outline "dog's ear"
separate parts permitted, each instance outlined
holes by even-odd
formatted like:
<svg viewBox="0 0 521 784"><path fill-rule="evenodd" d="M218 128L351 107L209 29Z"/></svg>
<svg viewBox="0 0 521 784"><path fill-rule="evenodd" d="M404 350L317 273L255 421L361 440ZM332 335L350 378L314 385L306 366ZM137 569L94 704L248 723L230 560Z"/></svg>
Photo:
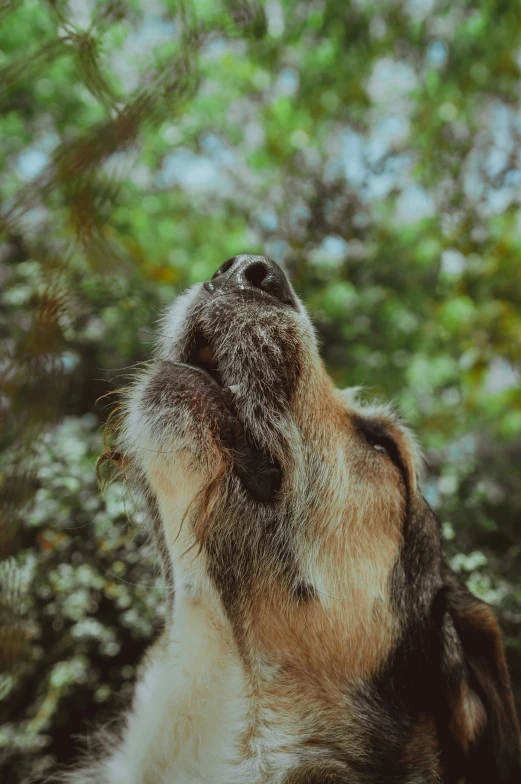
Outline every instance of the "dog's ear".
<svg viewBox="0 0 521 784"><path fill-rule="evenodd" d="M499 627L492 609L457 582L452 574L446 574L446 613L443 628L442 672L447 698L443 733L449 754L445 762L450 776L464 777L466 784L521 784L521 747L520 734Z"/></svg>

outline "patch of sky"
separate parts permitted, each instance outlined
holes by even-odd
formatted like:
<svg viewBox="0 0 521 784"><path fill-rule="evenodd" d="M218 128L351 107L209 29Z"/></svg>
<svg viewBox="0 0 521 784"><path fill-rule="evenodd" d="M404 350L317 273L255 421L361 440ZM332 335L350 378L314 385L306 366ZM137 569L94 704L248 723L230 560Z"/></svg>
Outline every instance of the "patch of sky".
<svg viewBox="0 0 521 784"><path fill-rule="evenodd" d="M91 16L96 4L95 0L68 0L67 5L67 14L69 23L80 28L85 30L90 26L91 20Z"/></svg>
<svg viewBox="0 0 521 784"><path fill-rule="evenodd" d="M128 151L122 151L113 153L104 163L103 166L105 172L111 179L120 180L126 177L129 171L131 171L138 162L139 156L139 152L133 150Z"/></svg>
<svg viewBox="0 0 521 784"><path fill-rule="evenodd" d="M438 40L430 42L427 52L427 60L430 65L434 67L441 67L446 62L448 55L448 46L444 41Z"/></svg>
<svg viewBox="0 0 521 784"><path fill-rule="evenodd" d="M18 219L18 224L24 232L33 237L44 229L50 218L50 212L46 207L38 206L20 213ZM7 209L11 206L9 202L4 205Z"/></svg>
<svg viewBox="0 0 521 784"><path fill-rule="evenodd" d="M479 201L484 191L484 182L480 170L481 152L475 147L468 156L464 164L463 185L463 190L467 199L470 203L475 203Z"/></svg>
<svg viewBox="0 0 521 784"><path fill-rule="evenodd" d="M264 144L266 136L261 124L252 120L246 124L244 128L244 144L247 150L251 151L259 148Z"/></svg>
<svg viewBox="0 0 521 784"><path fill-rule="evenodd" d="M291 254L291 248L288 243L282 240L267 241L264 245L267 255L283 266L286 259Z"/></svg>
<svg viewBox="0 0 521 784"><path fill-rule="evenodd" d="M279 226L279 221L276 213L270 210L264 210L259 213L258 218L261 225L264 230L268 231L274 231Z"/></svg>
<svg viewBox="0 0 521 784"><path fill-rule="evenodd" d="M487 564L488 560L485 554L480 551L474 551L469 554L460 553L454 556L451 560L451 567L457 572L471 572Z"/></svg>
<svg viewBox="0 0 521 784"><path fill-rule="evenodd" d="M376 129L378 136L386 140L387 143L398 143L407 138L410 128L410 124L407 118L391 114L381 118Z"/></svg>
<svg viewBox="0 0 521 784"><path fill-rule="evenodd" d="M407 96L417 85L417 79L413 69L410 65L386 56L375 63L367 85L367 90L372 101L376 104L391 104L398 100Z"/></svg>
<svg viewBox="0 0 521 784"><path fill-rule="evenodd" d="M377 171L368 170L365 186L360 194L361 201L366 203L375 200L379 200L386 197L393 188L399 187L402 183L406 183L408 174L410 167L410 161L408 156L392 156L387 159L381 170Z"/></svg>
<svg viewBox="0 0 521 784"><path fill-rule="evenodd" d="M380 16L376 15L371 18L370 25L370 33L371 37L377 40L381 40L385 35L387 31L387 25L384 19Z"/></svg>
<svg viewBox="0 0 521 784"><path fill-rule="evenodd" d="M175 38L177 29L175 23L160 16L155 14L146 16L143 24L140 26L135 35L135 43L141 50L150 52L158 45L169 41Z"/></svg>
<svg viewBox="0 0 521 784"><path fill-rule="evenodd" d="M290 229L294 230L298 228L300 224L310 219L310 210L308 206L303 203L299 203L294 206L291 210L289 217L289 223Z"/></svg>
<svg viewBox="0 0 521 784"><path fill-rule="evenodd" d="M447 461L455 465L469 460L473 454L475 454L477 447L477 436L469 432L462 437L451 442L445 447L444 452Z"/></svg>
<svg viewBox="0 0 521 784"><path fill-rule="evenodd" d="M157 46L175 40L177 33L176 25L171 21L163 19L158 13L148 12L146 18L136 31L130 32L125 39L122 48L113 51L110 58L110 67L112 71L121 82L124 89L128 92L134 91L141 82L140 66L150 55Z"/></svg>
<svg viewBox="0 0 521 784"><path fill-rule="evenodd" d="M156 176L157 185L161 187L169 187L173 185L178 185L188 192L218 192L222 195L231 195L234 189L233 183L230 177L218 167L212 157L199 155L185 148L180 148L164 158L162 169Z"/></svg>
<svg viewBox="0 0 521 784"><path fill-rule="evenodd" d="M381 199L388 195L396 183L396 179L394 175L387 172L379 174L372 174L368 175L366 187L361 195L361 200L364 202Z"/></svg>
<svg viewBox="0 0 521 784"><path fill-rule="evenodd" d="M519 201L519 193L511 191L512 189L503 187L503 188L496 190L489 189L485 204L485 214L502 214L510 205L516 196Z"/></svg>
<svg viewBox="0 0 521 784"><path fill-rule="evenodd" d="M201 52L204 58L210 61L220 59L228 49L228 43L223 37L211 37L203 46Z"/></svg>
<svg viewBox="0 0 521 784"><path fill-rule="evenodd" d="M138 163L132 166L128 174L129 180L138 187L144 190L148 190L152 185L153 176L149 168L143 163Z"/></svg>
<svg viewBox="0 0 521 784"><path fill-rule="evenodd" d="M63 369L66 373L69 373L77 367L80 361L78 354L70 351L62 353L61 358L61 362Z"/></svg>
<svg viewBox="0 0 521 784"><path fill-rule="evenodd" d="M330 268L336 268L340 266L347 256L348 252L348 244L344 239L336 235L331 235L324 238L321 244L310 252L309 257L310 262L318 266L322 266Z"/></svg>
<svg viewBox="0 0 521 784"><path fill-rule="evenodd" d="M521 378L510 362L498 355L491 359L487 373L484 382L484 388L487 393L493 394L497 394L513 388L519 388Z"/></svg>
<svg viewBox="0 0 521 784"><path fill-rule="evenodd" d="M387 138L382 134L377 131L373 131L365 143L365 155L370 166L377 166L388 151L388 147Z"/></svg>
<svg viewBox="0 0 521 784"><path fill-rule="evenodd" d="M485 172L490 177L496 177L508 166L509 158L508 152L504 149L495 146L490 151L486 157L485 162Z"/></svg>
<svg viewBox="0 0 521 784"><path fill-rule="evenodd" d="M30 182L39 176L48 164L49 160L48 154L41 149L33 148L28 148L19 155L17 161L17 170L20 178L26 182Z"/></svg>
<svg viewBox="0 0 521 784"><path fill-rule="evenodd" d="M340 142L340 157L344 175L347 181L355 186L361 185L366 175L366 166L364 158L364 141L361 135L355 132L350 129L346 129L341 135Z"/></svg>
<svg viewBox="0 0 521 784"><path fill-rule="evenodd" d="M422 21L430 14L433 9L435 4L435 0L406 0L405 5L405 9L408 15L416 21Z"/></svg>
<svg viewBox="0 0 521 784"><path fill-rule="evenodd" d="M274 91L277 95L292 96L298 92L300 84L300 76L298 71L293 68L286 67L279 73L274 86Z"/></svg>
<svg viewBox="0 0 521 784"><path fill-rule="evenodd" d="M324 174L326 181L338 178L343 176L354 189L358 190L361 200L366 202L386 197L393 187L399 187L401 183L407 184L411 163L410 156L405 154L389 155L393 147L404 142L407 138L409 131L408 119L394 114L388 114L378 120L376 125L366 138L349 127L332 135L327 145L328 157L324 167Z"/></svg>
<svg viewBox="0 0 521 784"><path fill-rule="evenodd" d="M277 38L281 36L284 31L285 26L283 9L279 0L267 0L265 7L268 34L273 37Z"/></svg>
<svg viewBox="0 0 521 784"><path fill-rule="evenodd" d="M462 275L465 270L467 265L467 261L464 255L460 252L454 249L446 249L441 256L441 271L446 275L452 277L458 277Z"/></svg>
<svg viewBox="0 0 521 784"><path fill-rule="evenodd" d="M508 152L512 151L515 141L512 132L513 126L517 124L516 118L512 109L499 101L495 101L492 105L490 112L490 129L495 145L503 149Z"/></svg>
<svg viewBox="0 0 521 784"><path fill-rule="evenodd" d="M202 149L212 158L216 165L224 167L234 165L237 160L237 153L225 144L221 138L217 134L211 133L205 133L200 140Z"/></svg>
<svg viewBox="0 0 521 784"><path fill-rule="evenodd" d="M521 169L515 169L507 172L505 176L505 185L506 187L515 189L519 195L521 192L520 184L521 185Z"/></svg>
<svg viewBox="0 0 521 784"><path fill-rule="evenodd" d="M395 217L398 222L404 224L411 224L415 222L432 216L435 212L435 206L432 198L425 189L418 185L410 185L402 191L397 200Z"/></svg>
<svg viewBox="0 0 521 784"><path fill-rule="evenodd" d="M424 496L426 500L431 506L435 507L438 505L440 498L440 494L438 488L438 483L433 479L427 479L423 482L422 491Z"/></svg>

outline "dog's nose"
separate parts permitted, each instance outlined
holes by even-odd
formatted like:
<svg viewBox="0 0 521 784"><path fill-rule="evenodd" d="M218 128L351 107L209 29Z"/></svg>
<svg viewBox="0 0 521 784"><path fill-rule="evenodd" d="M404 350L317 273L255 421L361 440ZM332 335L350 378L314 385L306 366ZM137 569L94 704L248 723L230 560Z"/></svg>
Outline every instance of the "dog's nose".
<svg viewBox="0 0 521 784"><path fill-rule="evenodd" d="M259 290L272 296L281 302L295 307L295 301L286 275L276 262L264 256L241 254L226 261L214 274L211 280L204 284L205 288L210 292L240 290L248 291Z"/></svg>

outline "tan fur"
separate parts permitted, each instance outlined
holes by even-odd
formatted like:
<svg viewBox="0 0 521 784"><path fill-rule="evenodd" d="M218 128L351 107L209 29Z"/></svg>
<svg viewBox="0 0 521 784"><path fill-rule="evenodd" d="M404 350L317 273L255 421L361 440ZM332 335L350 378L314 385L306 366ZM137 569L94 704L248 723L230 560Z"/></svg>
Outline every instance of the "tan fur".
<svg viewBox="0 0 521 784"><path fill-rule="evenodd" d="M417 486L422 460L413 436L390 406L364 404L358 390L335 390L320 358L313 328L302 304L275 308L269 300L192 287L162 319L155 361L147 366L127 393L117 450L106 449L107 460L118 454L155 509L175 600L162 642L147 657L120 744L104 759L73 780L78 784L308 784L376 781L358 774L366 764L371 722L380 720L382 701L373 686L399 647L408 618L400 593L407 575L402 562L404 527L413 510L419 527L425 507ZM410 767L405 784L437 782L438 737L433 717L426 714L397 736L403 764ZM452 732L471 743L483 727L483 713L464 681L452 695ZM281 485L274 497L259 501L252 492L258 471L279 465ZM433 547L431 592L413 597L412 610L427 612L441 584L441 553ZM363 425L369 423L393 439L394 458L372 442ZM196 368L190 350L196 344L200 361L218 364L219 384ZM440 535L431 515L420 547L429 549ZM232 405L223 391L232 385L236 390ZM476 618L477 624L492 624L488 618Z"/></svg>
<svg viewBox="0 0 521 784"><path fill-rule="evenodd" d="M273 419L273 436L281 427L282 444L273 438L267 443L283 464L285 478L280 497L291 502L302 499L296 556L304 579L317 589L316 601L296 603L284 584L260 574L254 594L235 622L245 636L240 655L235 643L227 642L231 658L244 661L247 710L242 740L247 758L254 756L267 733L288 733L287 747L282 739L276 753L290 756L295 737L325 739L329 726L342 719L346 706L345 687L350 682L353 688L381 669L399 633L399 620L390 606L390 577L401 543L405 498L403 482L394 464L372 449L355 429L354 415L378 416L399 437L412 478L415 482L415 454L408 436L385 408L366 409L354 395L335 390L312 343L304 337L300 346L302 372L298 390L292 402L291 418ZM197 525L187 521L194 501L219 471L220 455L211 439L202 464L194 464L194 446L205 435L195 431L187 450L151 450L146 456L146 473L157 498L179 581L190 581L193 598L183 598L188 612L206 612L207 623L215 629L222 627L222 610L207 577L208 565L204 551L195 556L193 547L198 541ZM223 525L216 518L207 525ZM238 406L249 404L239 396ZM270 433L258 433L260 440ZM308 324L303 333L310 335Z"/></svg>

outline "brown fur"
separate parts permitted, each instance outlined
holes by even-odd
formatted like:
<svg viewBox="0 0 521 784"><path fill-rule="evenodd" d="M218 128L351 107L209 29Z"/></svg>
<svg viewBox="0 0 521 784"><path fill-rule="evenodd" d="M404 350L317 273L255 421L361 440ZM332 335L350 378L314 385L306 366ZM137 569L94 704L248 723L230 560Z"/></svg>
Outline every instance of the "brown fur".
<svg viewBox="0 0 521 784"><path fill-rule="evenodd" d="M468 758L468 784L477 784L498 774L497 781L510 782L521 781L521 755L519 741L520 732L498 623L491 608L449 577L449 606L464 652L467 676L458 686L449 690L449 703L452 708L449 730L457 745Z"/></svg>
<svg viewBox="0 0 521 784"><path fill-rule="evenodd" d="M318 764L307 767L291 773L285 778L283 784L348 784L345 774L340 767L327 763L318 763Z"/></svg>
<svg viewBox="0 0 521 784"><path fill-rule="evenodd" d="M425 714L419 717L411 732L404 751L405 756L414 766L420 760L424 759L426 755L430 756L434 761L439 754L440 750L440 744L435 720L432 716Z"/></svg>
<svg viewBox="0 0 521 784"><path fill-rule="evenodd" d="M498 627L491 610L460 586L444 565L439 523L419 491L420 460L413 436L390 407L364 405L355 391L336 391L320 359L311 323L279 267L263 257L240 256L227 262L206 285L197 289L163 321L156 358L128 393L122 437L99 459L120 462L142 488L153 508L156 535L171 595L176 575L183 615L207 625L217 661L228 660L240 669L246 708L240 727L241 770L253 770L251 784L429 784L467 777L467 784L478 784L484 770L489 784L514 784L520 780L519 734ZM162 750L162 770L176 770L177 761L166 756ZM175 634L176 605L174 601L167 635Z"/></svg>

